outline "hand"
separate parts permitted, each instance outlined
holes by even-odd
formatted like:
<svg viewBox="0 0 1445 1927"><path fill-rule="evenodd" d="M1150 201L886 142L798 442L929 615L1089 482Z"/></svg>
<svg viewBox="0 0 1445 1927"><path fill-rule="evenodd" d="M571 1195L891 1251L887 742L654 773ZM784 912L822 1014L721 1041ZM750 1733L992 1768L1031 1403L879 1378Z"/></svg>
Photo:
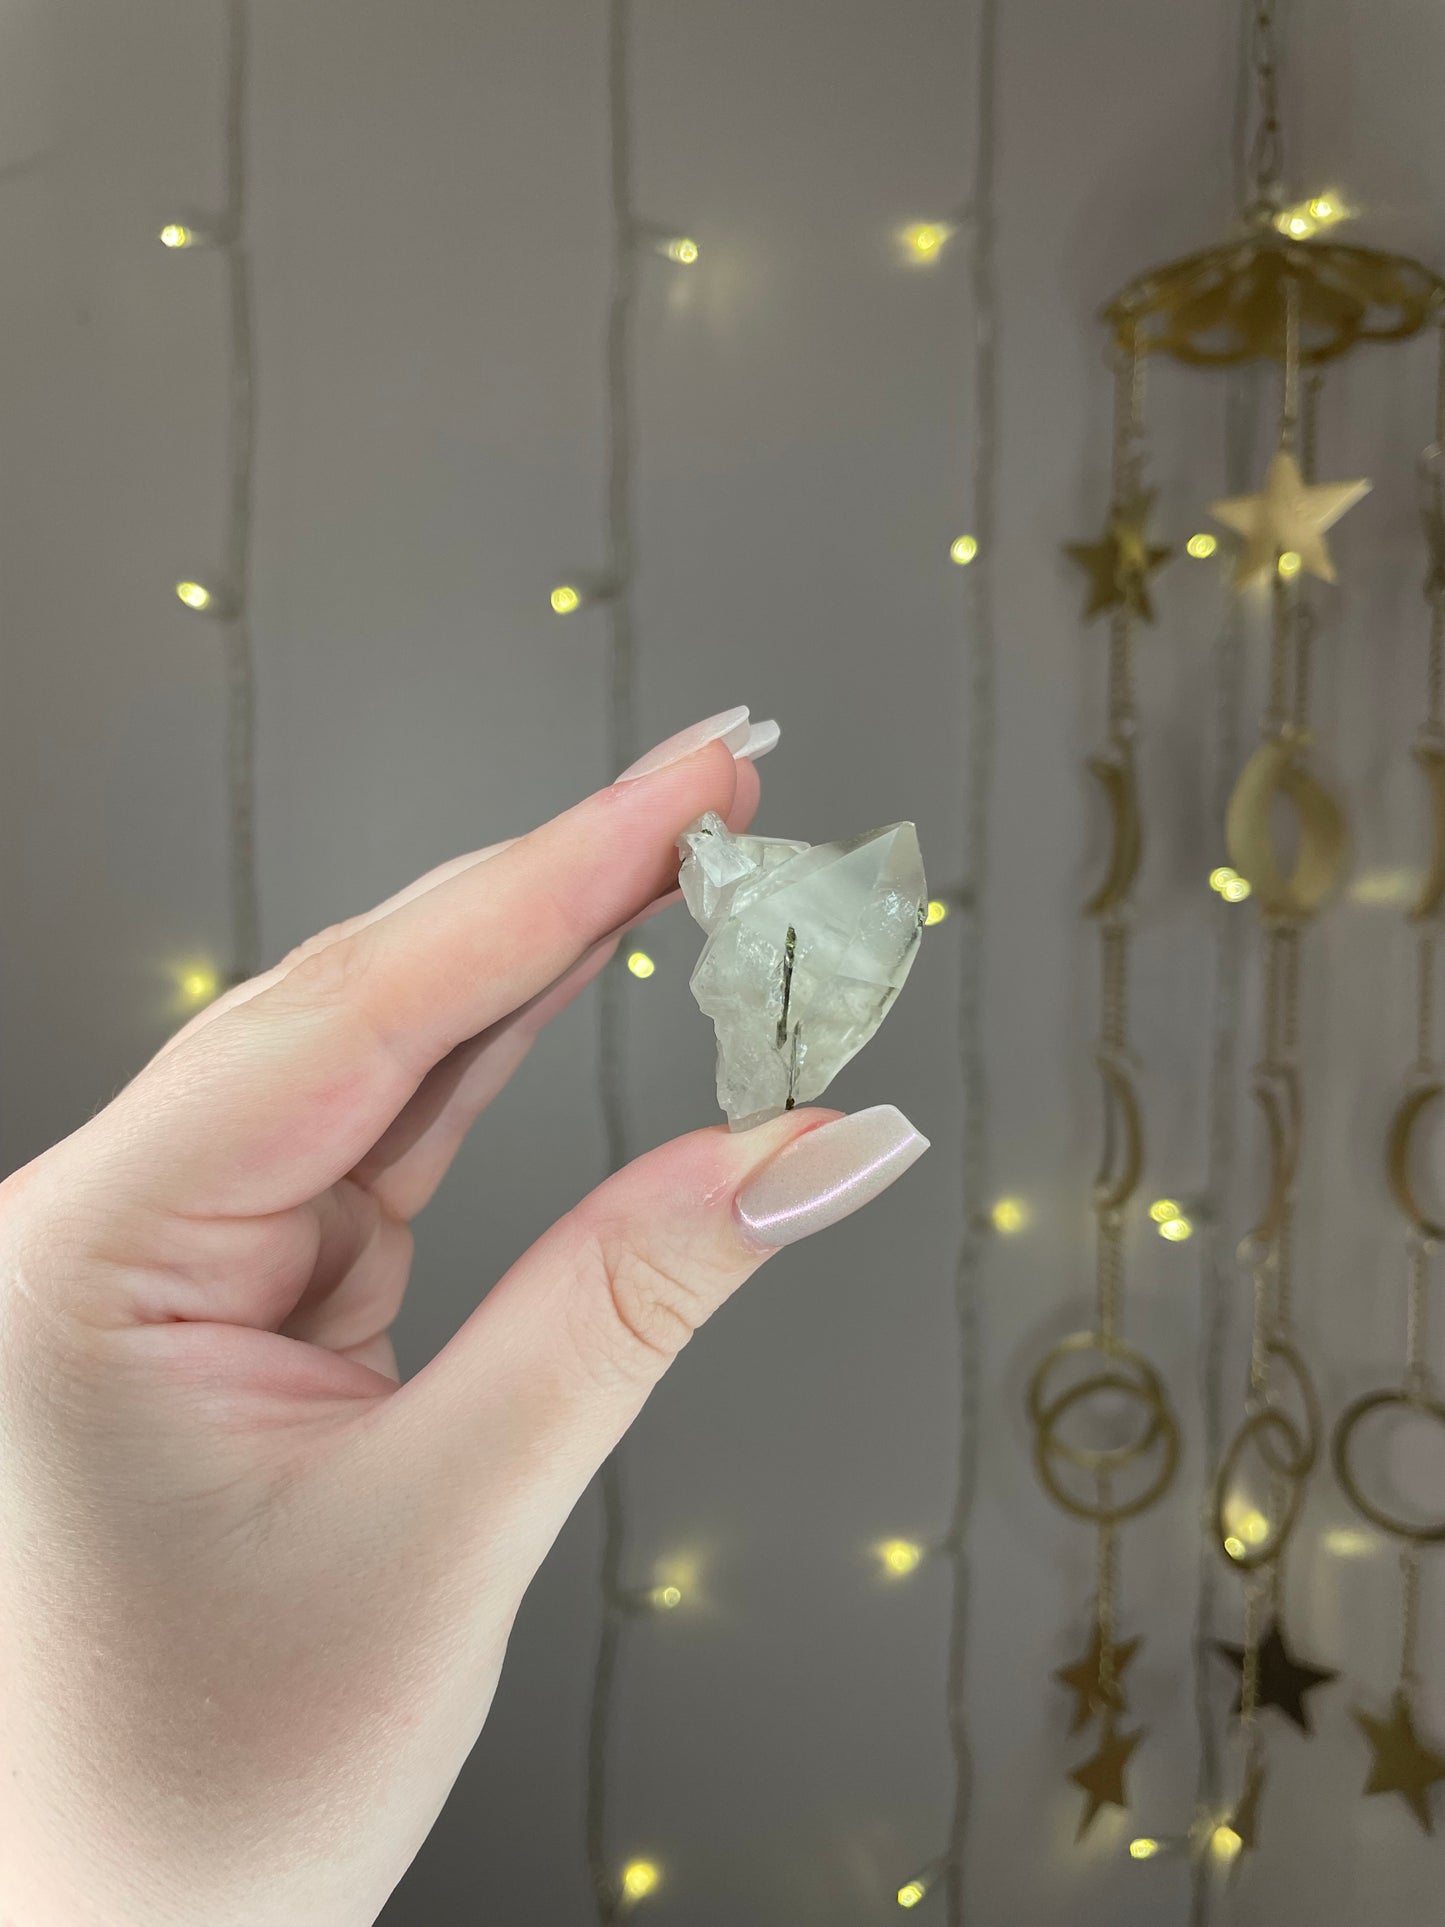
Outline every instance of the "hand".
<svg viewBox="0 0 1445 1927"><path fill-rule="evenodd" d="M744 1134L713 1126L644 1155L567 1214L489 1292L450 1345L401 1387L388 1334L408 1279L412 1218L434 1191L474 1117L502 1086L540 1029L604 965L623 929L675 885L677 832L707 809L745 826L757 801L744 712L731 712L655 751L636 772L520 840L451 864L224 997L180 1032L103 1112L0 1188L0 1921L23 1927L357 1927L372 1921L425 1837L486 1715L520 1598L572 1506L690 1333L774 1250L874 1196L926 1147L897 1112L798 1111Z"/></svg>

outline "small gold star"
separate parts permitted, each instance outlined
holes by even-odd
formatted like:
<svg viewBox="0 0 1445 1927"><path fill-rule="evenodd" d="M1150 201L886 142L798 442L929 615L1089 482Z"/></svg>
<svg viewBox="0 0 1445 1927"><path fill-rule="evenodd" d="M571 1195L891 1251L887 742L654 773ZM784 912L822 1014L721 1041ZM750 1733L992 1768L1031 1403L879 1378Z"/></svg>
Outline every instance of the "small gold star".
<svg viewBox="0 0 1445 1927"><path fill-rule="evenodd" d="M1103 1735L1096 1755L1070 1773L1069 1779L1086 1793L1088 1802L1080 1821L1076 1839L1082 1838L1104 1805L1127 1807L1128 1802L1124 1787L1124 1773L1131 1754L1146 1735L1142 1727L1126 1734L1116 1731L1113 1713L1105 1713Z"/></svg>
<svg viewBox="0 0 1445 1927"><path fill-rule="evenodd" d="M1288 1648L1278 1624L1273 1622L1257 1649L1256 1708L1275 1707L1304 1732L1311 1734L1313 1730L1304 1695L1318 1686L1334 1681L1336 1672L1297 1660ZM1241 1684L1232 1710L1237 1715L1241 1714L1246 1648L1226 1642L1214 1641L1215 1649L1238 1670Z"/></svg>
<svg viewBox="0 0 1445 1927"><path fill-rule="evenodd" d="M1150 545L1144 530L1154 501L1154 491L1140 491L1111 507L1104 536L1097 543L1066 543L1066 553L1086 572L1090 581L1089 597L1085 610L1085 620L1117 606L1152 622L1153 611L1148 592L1147 577L1172 557L1172 547Z"/></svg>
<svg viewBox="0 0 1445 1927"><path fill-rule="evenodd" d="M1337 579L1324 538L1324 532L1369 491L1371 483L1362 479L1341 483L1315 485L1305 484L1293 453L1281 447L1270 460L1263 489L1255 495L1226 499L1210 504L1209 513L1244 539L1232 578L1236 589L1275 570L1281 553L1294 552L1305 570L1328 583Z"/></svg>
<svg viewBox="0 0 1445 1927"><path fill-rule="evenodd" d="M1393 1697L1390 1717L1381 1721L1355 1708L1353 1716L1372 1747L1373 1756L1370 1776L1364 1790L1367 1795L1396 1791L1407 1801L1425 1833L1433 1833L1433 1820L1427 1792L1436 1781L1445 1780L1445 1757L1423 1744L1415 1730L1409 1699L1403 1688L1398 1688Z"/></svg>
<svg viewBox="0 0 1445 1927"><path fill-rule="evenodd" d="M1141 1643L1138 1638L1112 1645L1111 1679L1106 1686L1104 1679L1103 1642L1100 1629L1096 1626L1088 1652L1072 1665L1056 1669L1054 1677L1077 1696L1069 1732L1076 1733L1096 1714L1109 1710L1119 1712L1126 1710L1126 1701L1121 1682L1121 1676Z"/></svg>

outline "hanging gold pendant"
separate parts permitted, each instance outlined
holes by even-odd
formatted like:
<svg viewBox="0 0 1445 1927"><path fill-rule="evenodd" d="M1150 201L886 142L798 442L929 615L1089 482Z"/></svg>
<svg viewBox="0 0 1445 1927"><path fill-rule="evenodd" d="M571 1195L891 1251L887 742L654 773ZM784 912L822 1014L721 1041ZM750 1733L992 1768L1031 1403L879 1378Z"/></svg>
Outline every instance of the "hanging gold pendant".
<svg viewBox="0 0 1445 1927"><path fill-rule="evenodd" d="M1226 816L1226 843L1233 868L1250 883L1262 914L1303 920L1313 915L1332 896L1343 876L1349 847L1344 815L1327 790L1299 762L1304 739L1285 733L1261 743L1246 763L1233 789ZM1286 875L1276 852L1272 810L1276 795L1284 796L1293 806L1298 822L1298 845L1294 868Z"/></svg>
<svg viewBox="0 0 1445 1927"><path fill-rule="evenodd" d="M1109 811L1111 838L1109 859L1103 882L1084 906L1084 916L1099 917L1119 907L1128 897L1142 860L1143 841L1134 764L1128 749L1120 747L1111 757L1089 756L1086 767L1102 788Z"/></svg>
<svg viewBox="0 0 1445 1927"><path fill-rule="evenodd" d="M1394 1693L1389 1718L1378 1719L1356 1708L1352 1714L1372 1748L1372 1767L1363 1792L1368 1795L1395 1791L1406 1801L1424 1832L1433 1834L1433 1817L1429 1800L1429 1788L1445 1778L1445 1756L1426 1745L1417 1735L1411 1703L1403 1686Z"/></svg>

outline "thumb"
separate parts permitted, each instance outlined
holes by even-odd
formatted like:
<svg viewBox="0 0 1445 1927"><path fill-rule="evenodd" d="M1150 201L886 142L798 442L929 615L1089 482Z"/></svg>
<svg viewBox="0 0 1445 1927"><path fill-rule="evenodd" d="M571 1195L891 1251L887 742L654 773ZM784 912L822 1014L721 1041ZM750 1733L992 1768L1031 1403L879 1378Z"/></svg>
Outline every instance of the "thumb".
<svg viewBox="0 0 1445 1927"><path fill-rule="evenodd" d="M928 1148L928 1141L892 1106L879 1106L850 1115L802 1109L740 1134L713 1127L664 1145L616 1173L552 1228L515 1264L436 1359L373 1410L376 1477L385 1485L406 1482L409 1511L457 1532L457 1545L476 1549L495 1584L498 1559L516 1556L518 1597L581 1493L692 1333L776 1250L842 1219L886 1189Z"/></svg>

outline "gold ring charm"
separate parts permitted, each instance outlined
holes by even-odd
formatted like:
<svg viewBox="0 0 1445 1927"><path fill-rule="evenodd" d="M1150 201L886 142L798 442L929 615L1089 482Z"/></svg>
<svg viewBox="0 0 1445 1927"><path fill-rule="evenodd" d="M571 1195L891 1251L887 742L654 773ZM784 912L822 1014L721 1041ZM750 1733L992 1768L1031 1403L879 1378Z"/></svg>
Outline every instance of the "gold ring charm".
<svg viewBox="0 0 1445 1927"><path fill-rule="evenodd" d="M1354 1474L1350 1458L1351 1439L1362 1421L1376 1411L1397 1408L1414 1411L1445 1427L1445 1405L1434 1399L1415 1398L1403 1390L1380 1390L1356 1399L1341 1416L1332 1438L1332 1460L1337 1479L1351 1504L1365 1517L1392 1537L1416 1544L1445 1542L1445 1519L1431 1526L1416 1526L1387 1512L1366 1497Z"/></svg>
<svg viewBox="0 0 1445 1927"><path fill-rule="evenodd" d="M1345 867L1348 840L1343 814L1329 793L1298 761L1302 738L1281 735L1262 742L1243 767L1228 804L1225 839L1232 865L1251 885L1262 914L1297 919L1310 918L1337 888ZM1286 875L1276 853L1272 816L1275 795L1283 795L1293 806L1298 821L1298 847L1293 870Z"/></svg>
<svg viewBox="0 0 1445 1927"><path fill-rule="evenodd" d="M1099 1052L1095 1060L1104 1084L1105 1124L1102 1158L1093 1189L1096 1208L1101 1215L1121 1211L1136 1189L1142 1172L1143 1154L1142 1118L1136 1093L1127 1071L1117 1057Z"/></svg>
<svg viewBox="0 0 1445 1927"><path fill-rule="evenodd" d="M1096 1332L1078 1332L1062 1340L1045 1355L1030 1378L1026 1405L1034 1426L1034 1464L1045 1489L1066 1512L1099 1523L1116 1523L1146 1510L1165 1492L1175 1473L1179 1449L1178 1429L1167 1404L1161 1379L1142 1354L1118 1339L1109 1339ZM1145 1419L1137 1436L1122 1446L1090 1449L1072 1444L1060 1436L1057 1428L1067 1413L1100 1393L1121 1395L1141 1407ZM1158 1467L1139 1493L1131 1499L1116 1500L1105 1483L1156 1447L1162 1448ZM1056 1367L1068 1359L1095 1352L1106 1363L1103 1368L1048 1397L1046 1383ZM1096 1498L1081 1499L1063 1484L1056 1468L1056 1459L1094 1475L1099 1484Z"/></svg>
<svg viewBox="0 0 1445 1927"><path fill-rule="evenodd" d="M1392 1119L1387 1137L1386 1172L1390 1193L1401 1211L1419 1236L1434 1243L1445 1243L1445 1225L1426 1216L1419 1203L1414 1189L1410 1154L1414 1130L1423 1113L1445 1089L1440 1081L1430 1081L1418 1085L1403 1098Z"/></svg>
<svg viewBox="0 0 1445 1927"><path fill-rule="evenodd" d="M1118 907L1128 898L1142 858L1142 831L1133 758L1126 746L1120 748L1113 757L1089 757L1086 766L1103 790L1109 812L1111 839L1109 862L1102 884L1084 906L1084 915L1097 918Z"/></svg>
<svg viewBox="0 0 1445 1927"><path fill-rule="evenodd" d="M1419 894L1409 914L1412 922L1428 921L1438 913L1445 899L1445 750L1421 744L1412 751L1415 760L1425 775L1429 791L1431 848L1427 873Z"/></svg>
<svg viewBox="0 0 1445 1927"><path fill-rule="evenodd" d="M1320 1407L1309 1375L1296 1348L1279 1337L1266 1342L1267 1355L1285 1366L1295 1386L1303 1411L1304 1429L1290 1412L1271 1400L1250 1413L1236 1432L1220 1464L1215 1483L1213 1513L1216 1540L1230 1565L1251 1572L1276 1561L1296 1523L1307 1480L1318 1458L1321 1427ZM1251 1444L1285 1494L1277 1517L1267 1518L1267 1532L1253 1544L1247 1544L1230 1531L1225 1516L1235 1472Z"/></svg>

